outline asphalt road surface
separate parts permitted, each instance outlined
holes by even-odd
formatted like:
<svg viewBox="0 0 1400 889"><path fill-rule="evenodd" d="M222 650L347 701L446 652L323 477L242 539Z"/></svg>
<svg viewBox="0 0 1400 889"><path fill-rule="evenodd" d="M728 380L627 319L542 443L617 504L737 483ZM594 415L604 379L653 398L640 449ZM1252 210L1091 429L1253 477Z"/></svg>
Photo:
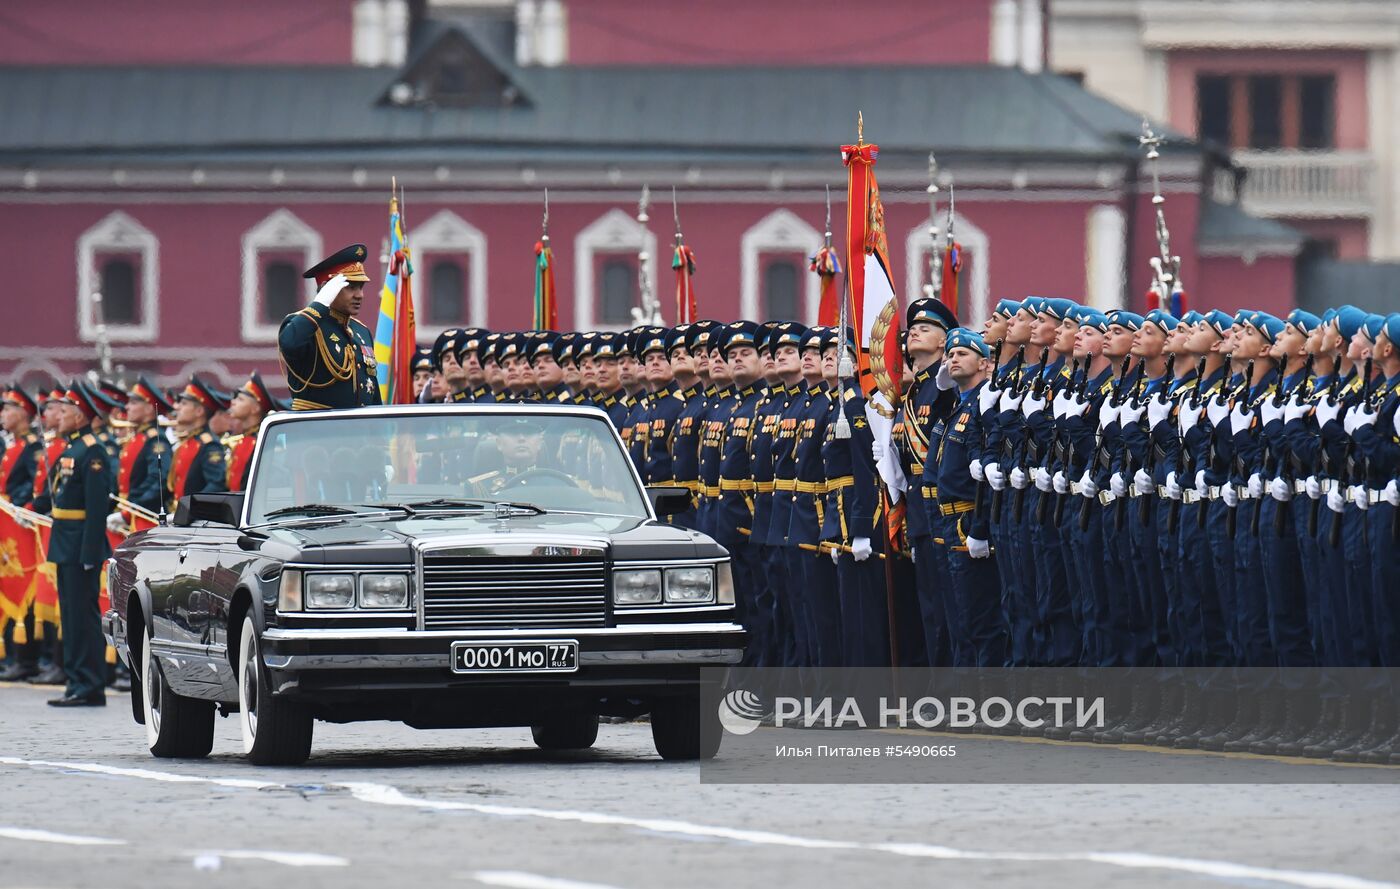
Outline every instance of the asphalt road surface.
<svg viewBox="0 0 1400 889"><path fill-rule="evenodd" d="M386 722L337 727L319 723L312 759L300 768L255 768L242 761L235 720L219 719L213 756L200 762L150 758L124 695L112 695L104 710L54 710L43 705L54 690L0 685L0 887L237 887L273 885L356 887L501 886L529 889L897 886L1091 887L1224 885L1374 889L1400 879L1395 839L1400 793L1395 784L927 785L702 785L696 765L664 763L655 754L646 724L603 725L593 751L554 755L535 749L526 730L418 731ZM1047 767L1092 755L1131 756L1177 780L1202 759L1163 751L1098 749L1048 742L921 734L989 759L1038 756Z"/></svg>

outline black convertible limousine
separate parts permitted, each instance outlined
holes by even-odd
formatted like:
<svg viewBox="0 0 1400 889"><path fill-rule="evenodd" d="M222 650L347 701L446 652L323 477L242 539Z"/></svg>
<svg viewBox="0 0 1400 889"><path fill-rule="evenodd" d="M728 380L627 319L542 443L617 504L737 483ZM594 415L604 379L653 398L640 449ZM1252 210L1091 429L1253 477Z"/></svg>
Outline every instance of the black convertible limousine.
<svg viewBox="0 0 1400 889"><path fill-rule="evenodd" d="M536 744L546 749L583 749L595 743L599 716L649 716L657 751L666 759L709 758L718 750L720 730L714 719L702 719L700 667L738 663L746 640L736 618L728 553L710 538L657 520L690 507L685 488L644 488L607 416L597 409L522 405L435 405L274 414L261 427L246 493L187 495L169 523L131 536L118 547L107 569L112 607L103 620L110 639L133 673L133 714L157 757L203 757L211 751L215 711L238 718L245 754L255 764L299 764L310 755L314 721L396 720L417 728L530 726Z"/></svg>

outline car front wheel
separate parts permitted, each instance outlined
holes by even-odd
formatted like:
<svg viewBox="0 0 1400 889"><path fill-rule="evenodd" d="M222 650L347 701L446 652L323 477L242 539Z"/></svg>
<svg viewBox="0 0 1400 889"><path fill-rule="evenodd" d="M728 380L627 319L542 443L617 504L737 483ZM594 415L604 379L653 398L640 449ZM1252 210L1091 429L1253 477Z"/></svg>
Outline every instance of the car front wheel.
<svg viewBox="0 0 1400 889"><path fill-rule="evenodd" d="M214 702L181 696L172 691L152 647L150 627L143 628L143 657L141 662L140 693L148 746L152 755L161 758L204 758L212 750L214 727Z"/></svg>
<svg viewBox="0 0 1400 889"><path fill-rule="evenodd" d="M255 765L297 765L305 762L310 753L313 733L313 719L304 708L294 702L275 698L271 693L265 667L260 656L260 644L250 612L244 619L240 635L238 678L241 731L244 753Z"/></svg>
<svg viewBox="0 0 1400 889"><path fill-rule="evenodd" d="M699 701L692 697L659 701L650 715L654 743L658 753L666 760L711 760L719 751L722 730L717 717L713 715L703 719Z"/></svg>

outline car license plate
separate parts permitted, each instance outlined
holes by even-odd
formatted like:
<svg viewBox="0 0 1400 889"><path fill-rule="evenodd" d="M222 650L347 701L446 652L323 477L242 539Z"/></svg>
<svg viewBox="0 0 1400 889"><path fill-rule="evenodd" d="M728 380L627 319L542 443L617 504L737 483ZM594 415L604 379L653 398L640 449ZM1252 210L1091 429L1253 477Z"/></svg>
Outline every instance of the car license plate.
<svg viewBox="0 0 1400 889"><path fill-rule="evenodd" d="M452 668L454 673L538 673L575 672L578 667L578 643L573 640L548 640L543 641L509 642L486 641L482 642L457 642L452 645Z"/></svg>

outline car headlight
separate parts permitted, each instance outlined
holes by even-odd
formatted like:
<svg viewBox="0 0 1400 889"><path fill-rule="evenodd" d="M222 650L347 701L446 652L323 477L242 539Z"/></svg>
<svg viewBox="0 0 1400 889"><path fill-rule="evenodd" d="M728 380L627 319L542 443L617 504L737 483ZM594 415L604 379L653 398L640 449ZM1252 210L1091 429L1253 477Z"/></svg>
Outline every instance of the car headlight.
<svg viewBox="0 0 1400 889"><path fill-rule="evenodd" d="M307 609L312 610L353 608L355 601L355 577L351 574L306 574L304 584L304 599Z"/></svg>
<svg viewBox="0 0 1400 889"><path fill-rule="evenodd" d="M613 600L615 604L623 605L654 604L662 601L662 588L661 571L653 569L646 570L624 570L613 572Z"/></svg>
<svg viewBox="0 0 1400 889"><path fill-rule="evenodd" d="M295 612L303 610L303 576L301 571L297 569L285 569L282 573L279 587L278 610L285 612Z"/></svg>
<svg viewBox="0 0 1400 889"><path fill-rule="evenodd" d="M405 609L409 606L408 577L403 574L362 574L360 578L360 591L359 606L365 609Z"/></svg>
<svg viewBox="0 0 1400 889"><path fill-rule="evenodd" d="M710 567L696 567L674 568L665 570L665 600L669 603L710 603L714 597L714 570Z"/></svg>
<svg viewBox="0 0 1400 889"><path fill-rule="evenodd" d="M735 605L735 593L730 562L722 562L717 565L717 603Z"/></svg>

